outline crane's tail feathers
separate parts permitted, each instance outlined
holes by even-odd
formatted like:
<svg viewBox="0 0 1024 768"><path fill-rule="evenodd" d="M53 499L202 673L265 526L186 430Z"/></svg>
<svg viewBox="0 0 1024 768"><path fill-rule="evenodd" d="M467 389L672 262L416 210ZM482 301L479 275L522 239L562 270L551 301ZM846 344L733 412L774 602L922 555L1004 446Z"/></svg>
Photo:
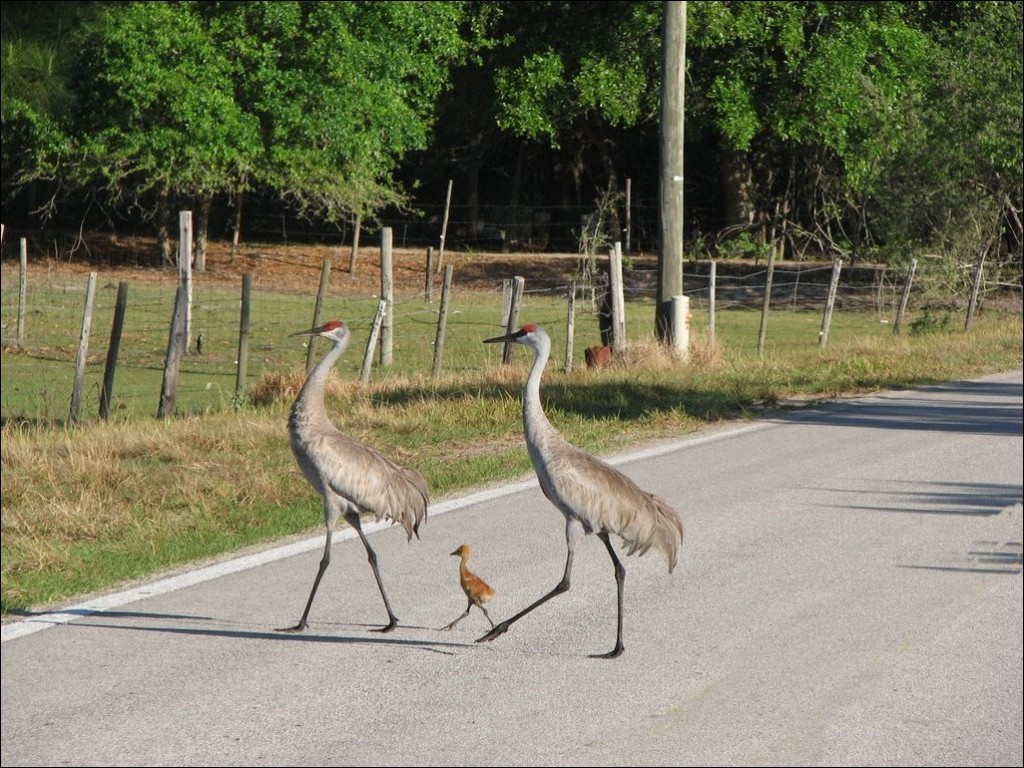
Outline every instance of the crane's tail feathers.
<svg viewBox="0 0 1024 768"><path fill-rule="evenodd" d="M648 510L651 514L635 515L627 527L619 532L626 541L624 546L627 555L637 554L643 555L652 547L657 549L665 556L670 574L677 563L678 551L684 541L684 529L679 513L658 496L648 494L649 503Z"/></svg>
<svg viewBox="0 0 1024 768"><path fill-rule="evenodd" d="M426 520L428 511L428 492L426 483L422 476L414 470L403 467L401 471L410 484L410 500L403 513L401 521L406 531L408 540L414 535L419 539L419 527Z"/></svg>

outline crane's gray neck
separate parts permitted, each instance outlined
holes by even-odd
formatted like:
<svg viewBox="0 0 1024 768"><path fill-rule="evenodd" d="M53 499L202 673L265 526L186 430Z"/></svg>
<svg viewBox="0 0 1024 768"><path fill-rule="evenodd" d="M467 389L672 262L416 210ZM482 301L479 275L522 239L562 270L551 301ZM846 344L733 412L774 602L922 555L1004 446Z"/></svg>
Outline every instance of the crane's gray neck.
<svg viewBox="0 0 1024 768"><path fill-rule="evenodd" d="M313 414L325 414L324 391L328 374L333 366L346 350L349 344L349 336L342 339L334 341L333 346L312 370L305 380L294 408L295 415L301 415L307 417Z"/></svg>
<svg viewBox="0 0 1024 768"><path fill-rule="evenodd" d="M535 350L535 359L524 389L523 406L524 427L527 433L552 430L553 429L547 419L542 407L540 397L540 384L544 370L549 359L551 346L549 337L543 336L538 338Z"/></svg>

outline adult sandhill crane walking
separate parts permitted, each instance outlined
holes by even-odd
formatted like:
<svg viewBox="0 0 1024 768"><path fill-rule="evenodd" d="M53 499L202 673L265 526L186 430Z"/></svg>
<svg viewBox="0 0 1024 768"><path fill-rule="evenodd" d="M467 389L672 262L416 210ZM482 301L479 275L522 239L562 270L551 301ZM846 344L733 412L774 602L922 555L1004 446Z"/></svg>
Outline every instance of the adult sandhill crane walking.
<svg viewBox="0 0 1024 768"><path fill-rule="evenodd" d="M399 466L376 451L339 431L328 418L324 401L324 390L328 372L349 346L350 330L339 320L331 320L319 327L292 336L317 336L333 341L333 346L308 375L291 411L289 425L292 450L305 478L323 497L326 540L323 555L304 611L298 625L280 631L300 631L306 628L309 612L321 580L330 562L332 534L340 516L355 529L365 549L388 614L388 624L378 631L388 632L394 629L398 621L388 600L378 568L377 557L361 528L360 511L374 512L377 521L385 519L402 525L410 541L427 515L427 489L424 479L414 470Z"/></svg>
<svg viewBox="0 0 1024 768"><path fill-rule="evenodd" d="M569 590L575 548L584 535L594 532L602 540L613 562L617 591L617 634L615 647L606 654L594 654L594 658L615 658L623 653L623 593L625 570L615 553L610 537L613 532L623 539L627 554L643 554L652 547L660 550L667 560L669 573L674 569L684 533L680 514L660 498L643 490L628 477L602 461L568 443L546 419L540 400L540 381L550 354L551 342L545 330L529 323L516 332L485 340L485 343L512 342L532 348L536 355L523 392L523 418L525 438L530 456L543 493L564 515L566 522L567 559L562 579L551 591L507 620L501 622L476 642L490 641L505 633L512 624L553 597Z"/></svg>
<svg viewBox="0 0 1024 768"><path fill-rule="evenodd" d="M442 629L450 630L460 621L467 616L474 605L480 608L493 630L494 624L483 604L494 598L495 590L475 574L469 570L468 565L471 555L471 547L467 544L462 544L450 555L460 557L459 574L461 586L468 599L466 611Z"/></svg>

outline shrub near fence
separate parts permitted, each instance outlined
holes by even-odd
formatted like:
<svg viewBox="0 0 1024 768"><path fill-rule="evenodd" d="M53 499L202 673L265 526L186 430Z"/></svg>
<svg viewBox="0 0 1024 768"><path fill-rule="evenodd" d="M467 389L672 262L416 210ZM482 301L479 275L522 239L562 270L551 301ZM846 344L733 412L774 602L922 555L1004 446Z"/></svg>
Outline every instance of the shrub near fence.
<svg viewBox="0 0 1024 768"><path fill-rule="evenodd" d="M244 403L246 387L267 374L302 370L306 367L308 339L290 338L292 333L310 328L320 275L310 269L309 290L305 296L258 287L251 294L245 387L237 389L242 280L233 288L195 276L190 344L180 362L175 411L182 414L227 409ZM69 414L88 281L73 282L30 268L23 299L16 264L3 263L3 420L63 421ZM177 285L173 275L165 271L163 281L129 284L109 412L115 418L152 417L157 413ZM696 334L709 331L707 312L714 288L717 340L731 347L751 349L759 342L749 322L736 318L759 311L767 278L764 270L738 276L721 269L712 287L708 271L688 262L684 275L685 293L690 296ZM480 370L500 361L481 341L503 327L501 286L489 291L459 289L456 269L447 315L440 375ZM775 269L767 328L770 344L818 344L832 267L790 268ZM381 369L375 359L372 378L428 376L434 372L440 298L435 289L430 302L425 291L396 294L392 311L393 363ZM890 332L904 284L897 272L875 269L873 281L841 279L832 337ZM80 408L80 418L96 418L99 408L119 285L99 272ZM525 281L521 321L544 324L556 343L555 361L567 342L566 298L574 275L565 274L565 281ZM360 375L365 344L379 299L373 295L340 296L336 286L327 297L323 320L336 316L351 325L356 340L336 369L338 376L355 379ZM625 287L627 340L649 339L653 329L654 270L632 269ZM600 344L599 303L582 290L575 304L575 359L582 365L585 348ZM964 307L931 316L934 325L963 325ZM911 296L932 297L942 291L919 275ZM24 341L17 345L18 312L24 300ZM991 286L979 293L982 304L1001 287ZM929 316L923 309L911 323Z"/></svg>

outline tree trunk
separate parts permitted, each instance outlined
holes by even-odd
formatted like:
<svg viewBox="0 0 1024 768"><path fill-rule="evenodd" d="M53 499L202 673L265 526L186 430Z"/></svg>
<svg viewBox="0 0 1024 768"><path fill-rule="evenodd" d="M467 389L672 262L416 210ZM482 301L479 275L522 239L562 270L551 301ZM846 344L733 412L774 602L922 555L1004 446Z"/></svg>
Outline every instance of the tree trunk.
<svg viewBox="0 0 1024 768"><path fill-rule="evenodd" d="M722 167L721 186L725 208L726 219L725 223L727 227L751 225L755 219L755 213L753 201L753 175L747 154L736 150L727 150L722 157Z"/></svg>
<svg viewBox="0 0 1024 768"><path fill-rule="evenodd" d="M176 266L175 250L172 246L169 227L170 207L169 193L165 186L157 192L156 206L154 215L157 241L162 263L167 266Z"/></svg>
<svg viewBox="0 0 1024 768"><path fill-rule="evenodd" d="M244 194L241 183L236 190L235 203L235 212L230 260L231 263L234 263L240 239L240 234L242 223L243 198Z"/></svg>
<svg viewBox="0 0 1024 768"><path fill-rule="evenodd" d="M474 239L480 233L481 229L479 202L479 174L482 166L486 143L484 135L476 132L469 140L465 160L462 166L462 172L459 188L466 207L465 217L467 221L468 235Z"/></svg>
<svg viewBox="0 0 1024 768"><path fill-rule="evenodd" d="M208 232L210 213L212 205L212 194L207 194L200 199L197 213L194 233L195 237L194 268L196 272L205 272L205 260L208 241Z"/></svg>

